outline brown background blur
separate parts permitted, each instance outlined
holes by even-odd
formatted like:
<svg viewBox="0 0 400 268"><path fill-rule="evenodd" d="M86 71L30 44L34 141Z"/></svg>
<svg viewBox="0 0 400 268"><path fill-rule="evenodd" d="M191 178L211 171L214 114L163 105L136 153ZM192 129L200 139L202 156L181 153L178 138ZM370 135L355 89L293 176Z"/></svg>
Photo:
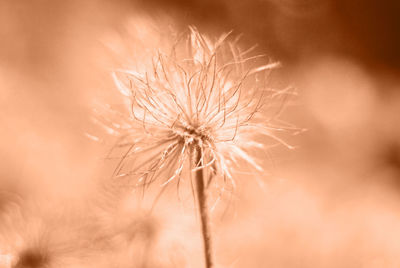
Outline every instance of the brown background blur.
<svg viewBox="0 0 400 268"><path fill-rule="evenodd" d="M299 149L292 151L278 150L275 154L272 176L264 178L265 189L254 182L244 183L236 207L236 217L216 221L217 254L222 264L231 267L400 267L400 213L400 92L399 87L400 49L400 5L398 1L346 0L302 0L200 1L125 0L113 1L88 0L54 1L49 0L15 1L0 0L0 146L0 181L4 188L39 198L43 195L47 198L75 200L77 204L93 188L91 178L99 175L98 160L104 148L86 138L83 133L92 131L91 111L94 98L107 99L113 89L108 68L113 65L106 41L124 31L127 25L134 27L132 41L133 57L140 57L140 51L147 46L157 46L154 35L164 27L171 27L179 31L194 23L205 34L216 35L233 29L235 34L243 33L242 42L247 47L258 44L256 51L283 63L272 78L277 85L294 85L299 95L288 107L283 119L309 131L284 138ZM190 261L191 252L196 250L184 237L193 230L177 229L170 239L186 250L186 262ZM178 210L167 221L172 227L182 223L182 216Z"/></svg>

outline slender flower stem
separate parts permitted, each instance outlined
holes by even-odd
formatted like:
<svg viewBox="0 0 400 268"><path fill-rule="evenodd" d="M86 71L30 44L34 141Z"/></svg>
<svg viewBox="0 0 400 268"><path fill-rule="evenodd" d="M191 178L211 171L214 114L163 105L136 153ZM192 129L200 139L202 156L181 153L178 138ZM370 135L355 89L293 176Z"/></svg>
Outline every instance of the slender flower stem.
<svg viewBox="0 0 400 268"><path fill-rule="evenodd" d="M143 185L143 189L158 178L162 181L162 192L171 181L179 183L189 163L192 188L197 212L200 217L206 268L212 268L216 266L213 250L210 213L207 200L211 192L208 176L212 174L212 179L228 185L233 189L235 185L234 176L235 171L251 172L255 169L262 172L262 168L250 154L252 148L258 151L262 149L261 137L267 138L292 148L273 133L292 128L289 124L279 124L278 116L282 109L281 100L285 99L292 93L288 88L280 91L266 87L268 72L278 64L268 64L253 68L249 61L259 57L246 56L252 49L242 51L237 45L238 38L230 42L229 32L214 41L199 33L195 27L190 27L189 35L178 38L168 52L158 51L151 59L152 64L143 72L133 69L119 69L112 73L116 86L129 101L129 116L125 118L116 111L112 114L121 122L116 122L100 115L98 122L120 136L116 149L126 150L114 172L114 177L138 180L136 185ZM278 110L269 115L263 105L275 107L275 103ZM236 162L248 163L242 169ZM258 141L252 139L259 135Z"/></svg>
<svg viewBox="0 0 400 268"><path fill-rule="evenodd" d="M207 190L204 183L204 168L200 168L195 171L195 179L196 191L198 203L198 208L201 220L202 235L203 241L205 260L206 268L210 268L214 267L214 262L212 246L212 238L210 224L210 219L208 206L207 201ZM194 150L195 156L195 164L199 167L201 166L202 152L198 145Z"/></svg>

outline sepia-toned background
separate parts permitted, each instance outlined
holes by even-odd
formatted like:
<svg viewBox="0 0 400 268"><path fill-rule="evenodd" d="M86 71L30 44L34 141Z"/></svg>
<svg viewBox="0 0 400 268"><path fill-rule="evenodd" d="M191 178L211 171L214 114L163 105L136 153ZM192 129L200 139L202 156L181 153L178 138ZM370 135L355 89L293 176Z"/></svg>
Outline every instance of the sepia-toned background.
<svg viewBox="0 0 400 268"><path fill-rule="evenodd" d="M202 267L198 221L184 201L176 199L172 190L161 200L150 218L143 217L144 210L131 195L116 205L100 194L98 182L111 176L113 164L103 159L114 139L101 132L93 120L93 108L98 101L113 105L121 102L110 76L110 70L121 63L137 65L149 61L148 50L162 46L171 31L180 32L195 24L204 35L215 36L233 30L233 35L241 35L241 45L248 48L257 43L256 52L282 64L271 76L271 85L278 87L295 86L297 95L288 102L282 119L306 130L296 135L288 135L283 138L297 149L273 148L270 159L264 159L267 172L260 176L261 183L243 176L238 178L240 186L233 200L222 203L213 215L216 253L220 267L400 267L400 123L400 83L399 79L400 57L400 5L396 1L318 0L185 1L181 0L115 1L87 0L55 1L46 0L20 1L0 0L0 188L0 210L6 216L16 210L11 204L23 202L30 212L17 225L29 233L35 225L26 220L42 216L52 229L54 218L70 215L76 221L91 221L85 216L92 208L93 201L115 206L112 216L103 215L105 226L122 226L136 221L134 251L148 259L147 265L125 252L124 243L115 238L112 258L104 256L95 260L105 267L111 267L110 260L118 260L118 267L196 267ZM97 142L89 138L87 134L98 137ZM16 238L9 238L5 243L14 243ZM126 263L125 258L138 261ZM3 227L2 234L10 230Z"/></svg>

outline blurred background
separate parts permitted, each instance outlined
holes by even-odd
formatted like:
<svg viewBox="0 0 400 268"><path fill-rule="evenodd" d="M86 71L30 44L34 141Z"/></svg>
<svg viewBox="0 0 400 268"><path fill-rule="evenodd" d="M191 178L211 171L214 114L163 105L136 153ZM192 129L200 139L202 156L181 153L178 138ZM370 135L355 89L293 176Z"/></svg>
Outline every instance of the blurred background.
<svg viewBox="0 0 400 268"><path fill-rule="evenodd" d="M178 32L194 24L205 34L213 36L232 30L235 35L243 34L241 40L243 47L257 46L254 52L264 54L283 65L271 76L271 83L278 87L290 85L296 87L298 95L287 107L282 119L309 130L298 135L285 137L286 141L297 148L292 151L281 148L272 152L273 165L267 160L271 175L265 176L262 186L255 181L242 181L229 216L213 215L217 258L222 267L400 267L400 231L400 127L399 123L400 107L399 75L400 61L400 5L398 1L346 0L262 0L236 1L216 0L166 1L156 0L136 1L122 0L52 1L48 0L14 1L0 0L0 122L2 126L0 144L0 210L6 214L13 210L19 196L43 210L79 218L97 197L97 177L107 177L110 172L101 157L107 150L106 134L95 143L84 134L96 132L91 119L93 102L99 99L110 103L119 102L109 74L110 68L126 61L147 61L146 52L151 48L161 47L171 29ZM140 233L133 248L151 263L137 262L136 267L202 267L200 237L187 238L197 232L198 222L176 199L161 202L150 221L138 207L125 199L114 204L103 198L104 203L112 207L113 223L104 220L107 226L129 225L129 218L135 223L135 232ZM28 216L18 217L22 226L36 216L36 208ZM112 254L121 262L118 267L129 267L122 259L127 258L125 253ZM119 238L115 239L112 253L123 248ZM5 254L7 245L0 249L0 254ZM48 215L42 220L48 224Z"/></svg>

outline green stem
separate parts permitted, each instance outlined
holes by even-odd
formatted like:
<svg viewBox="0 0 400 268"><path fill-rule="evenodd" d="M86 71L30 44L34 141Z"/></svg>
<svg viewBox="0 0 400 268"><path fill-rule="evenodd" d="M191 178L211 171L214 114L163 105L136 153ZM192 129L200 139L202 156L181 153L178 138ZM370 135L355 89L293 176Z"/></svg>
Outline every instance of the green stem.
<svg viewBox="0 0 400 268"><path fill-rule="evenodd" d="M214 263L212 247L212 238L210 224L210 219L208 206L207 201L207 190L205 186L204 179L204 168L200 168L195 171L195 177L196 191L198 203L198 207L201 221L202 234L204 250L206 268L210 268L214 267ZM202 152L198 145L195 149L195 163L197 167L201 167Z"/></svg>

